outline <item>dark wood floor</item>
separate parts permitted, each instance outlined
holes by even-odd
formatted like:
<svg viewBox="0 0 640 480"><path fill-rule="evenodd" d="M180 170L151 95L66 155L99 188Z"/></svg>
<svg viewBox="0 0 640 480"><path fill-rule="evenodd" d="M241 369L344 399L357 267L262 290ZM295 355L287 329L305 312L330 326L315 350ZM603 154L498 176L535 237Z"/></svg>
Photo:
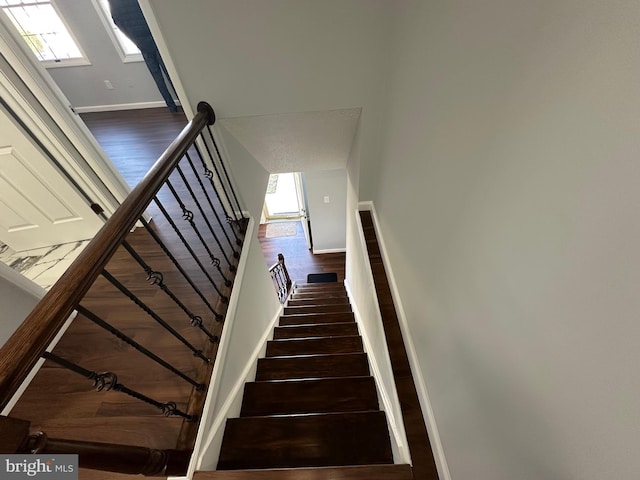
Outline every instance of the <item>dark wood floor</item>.
<svg viewBox="0 0 640 480"><path fill-rule="evenodd" d="M285 258L285 263L292 279L298 283L305 283L308 273L337 273L339 282L343 282L345 274L345 253L319 254L315 255L308 249L300 221L297 221L297 234L293 236L266 238L266 230L267 224L261 224L258 229L258 236L266 263L270 266L277 262L278 253L282 253Z"/></svg>
<svg viewBox="0 0 640 480"><path fill-rule="evenodd" d="M52 437L136 445L162 449L175 449L185 425L180 418L165 418L153 407L118 392L95 392L89 380L47 361L12 412L12 416L32 421L32 431L44 431ZM183 411L193 398L191 385L134 350L80 314L53 352L95 372L114 371L121 383L159 401L173 401ZM125 179L133 187L187 123L183 115L169 113L166 108L85 114L81 116ZM81 304L188 375L202 381L207 378L209 370L183 345L103 279L99 277ZM210 355L215 356L216 347L211 345L203 334L190 326L189 318L164 292L147 283L145 273L122 247L106 268L198 349L211 347ZM279 252L284 253L292 279L304 282L308 273L336 272L341 282L344 278L344 254L313 255L307 248L298 223L298 236L266 239L264 225L260 226L258 234L268 266L275 263ZM154 269L162 272L166 283L205 323L214 334L220 334L221 325L214 321L212 313L188 285L144 229L138 229L126 238ZM188 273L209 300L219 298L210 284L155 205L150 210L156 230L184 265ZM181 225L181 230L200 258L207 258L207 252L190 228ZM159 196L178 223L181 215L165 186ZM82 480L117 479L119 474L80 470ZM177 190L184 194L186 189L179 178L173 178ZM214 225L224 247L228 246L219 227ZM213 278L219 286L222 279L214 271ZM224 308L211 300L218 311ZM203 233L208 228L200 222ZM210 246L215 243L208 237Z"/></svg>
<svg viewBox="0 0 640 480"><path fill-rule="evenodd" d="M85 113L80 116L128 184L133 187L140 181L149 169L188 122L183 113L171 113L165 108L120 111Z"/></svg>

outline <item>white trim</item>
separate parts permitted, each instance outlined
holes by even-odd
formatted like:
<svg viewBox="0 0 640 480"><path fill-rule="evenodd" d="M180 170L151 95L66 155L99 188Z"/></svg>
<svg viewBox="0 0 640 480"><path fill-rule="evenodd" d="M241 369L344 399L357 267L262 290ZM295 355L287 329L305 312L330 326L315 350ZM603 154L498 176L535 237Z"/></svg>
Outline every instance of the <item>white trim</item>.
<svg viewBox="0 0 640 480"><path fill-rule="evenodd" d="M224 425L227 417L228 410L232 408L245 382L245 378L251 371L264 348L264 346L281 314L283 306L280 308L270 325L266 330L261 341L252 354L251 359L244 368L243 373L234 385L231 394L227 399L222 407L220 412L215 418L211 418L213 407L217 398L218 389L221 381L225 362L229 349L230 337L236 317L236 313L239 303L239 298L247 266L249 251L253 242L258 240L254 234L255 224L254 218L249 218L242 253L238 264L234 283L235 287L231 293L221 337L211 376L200 423L186 477L168 477L175 480L192 478L194 473L201 463L204 452L207 452L210 445L214 440L216 431Z"/></svg>
<svg viewBox="0 0 640 480"><path fill-rule="evenodd" d="M50 60L40 61L41 65L47 69L84 66L89 66L93 64L85 57L80 58L67 59L58 61L54 60Z"/></svg>
<svg viewBox="0 0 640 480"><path fill-rule="evenodd" d="M24 44L30 51L35 60L39 62L44 68L55 68L73 66L78 66L91 65L91 64L81 44L70 27L65 18L60 11L54 0L46 0L46 4L45 2L38 3L41 5L50 5L57 16L76 47L80 53L81 57L67 58L62 58L55 60L40 60L35 52L31 51L31 49L28 45L28 42L20 35ZM12 7L13 5L8 5L2 9ZM35 4L28 4L22 6L32 6ZM22 5L14 5L20 7ZM13 21L11 21L12 27L13 25Z"/></svg>
<svg viewBox="0 0 640 480"><path fill-rule="evenodd" d="M46 293L45 289L41 287L31 280L15 271L10 267L1 262L0 263L0 277L5 279L28 293L39 299L42 299Z"/></svg>
<svg viewBox="0 0 640 480"><path fill-rule="evenodd" d="M123 63L141 62L144 61L141 53L129 54L126 53L123 46L119 40L110 21L107 17L107 13L101 5L100 6L99 0L91 0L106 31Z"/></svg>
<svg viewBox="0 0 640 480"><path fill-rule="evenodd" d="M98 112L115 111L128 110L152 108L166 107L166 103L163 101L153 101L149 102L138 102L122 104L99 105L89 106L74 107L74 111L77 113L87 113ZM179 102L175 103L179 105Z"/></svg>
<svg viewBox="0 0 640 480"><path fill-rule="evenodd" d="M25 379L0 414L1 415L5 416L9 415L12 409L17 403L22 395L26 390L46 360L44 358L40 358L31 370ZM78 313L74 310L62 326L52 341L46 349L47 352L51 352L55 347L69 327Z"/></svg>
<svg viewBox="0 0 640 480"><path fill-rule="evenodd" d="M403 307L399 291L391 265L383 237L379 229L380 224L373 201L360 201L357 209L371 212L383 263L389 283L394 304L399 321L403 339L406 348L411 369L421 406L425 417L425 421L438 471L440 480L451 480L451 476L446 459L443 447L425 382L408 325L406 314Z"/></svg>
<svg viewBox="0 0 640 480"><path fill-rule="evenodd" d="M267 341L271 339L275 328L283 312L284 306L281 306L268 326L265 330L259 342L249 358L226 400L220 409L216 417L211 424L205 445L199 452L198 465L198 469L206 454L211 454L212 448L217 443L221 443L227 418L234 416L233 407L242 401L244 390L244 385L255 378L255 372L258 359L264 355ZM217 463L218 459L208 455L208 460ZM219 454L220 448L213 448L213 452Z"/></svg>
<svg viewBox="0 0 640 480"><path fill-rule="evenodd" d="M64 157L58 158L84 189L95 196L94 200L101 204L107 214L111 215L128 194L131 189L113 165L86 126L73 112L69 102L43 66L31 53L19 34L5 15L0 15L0 52L14 71L18 81L12 77L10 72L4 72L0 77L0 81L11 94L6 100L15 109L25 114L20 116L25 122L28 118L33 131L41 131L55 148L65 152ZM60 144L67 139L80 154ZM66 139L60 140L59 136L58 129ZM56 127L49 126L52 120Z"/></svg>
<svg viewBox="0 0 640 480"><path fill-rule="evenodd" d="M187 118L190 119L194 117L196 112L191 107L192 104L181 81L180 76L171 56L170 51L164 38L161 29L155 16L154 10L149 0L139 0L138 2L142 10L162 58L174 88L175 92ZM198 99L199 101L206 99Z"/></svg>
<svg viewBox="0 0 640 480"><path fill-rule="evenodd" d="M317 249L313 248L313 254L317 254L336 253L344 253L346 252L346 248L323 249Z"/></svg>
<svg viewBox="0 0 640 480"><path fill-rule="evenodd" d="M356 322L360 327L359 329L367 356L375 382L378 393L383 405L383 409L386 413L389 429L395 440L395 443L398 449L398 458L395 458L394 463L411 463L410 453L402 416L400 409L399 411L400 404L395 386L393 387L393 391L388 392L382 381L382 376L379 365L377 360L377 356L374 352L368 332L363 326L362 316L354 299L348 280L345 280L344 285L351 304ZM369 266L369 275L367 279L371 285L372 291L375 291L371 271ZM375 321L379 323L383 323L378 309ZM386 358L385 360L390 362L388 350L382 353Z"/></svg>

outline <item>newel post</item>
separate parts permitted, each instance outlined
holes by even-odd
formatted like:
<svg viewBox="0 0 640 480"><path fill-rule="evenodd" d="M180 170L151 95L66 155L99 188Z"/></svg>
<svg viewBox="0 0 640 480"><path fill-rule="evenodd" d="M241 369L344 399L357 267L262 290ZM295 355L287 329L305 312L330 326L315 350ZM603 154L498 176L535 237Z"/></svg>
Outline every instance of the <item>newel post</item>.
<svg viewBox="0 0 640 480"><path fill-rule="evenodd" d="M291 289L292 283L291 279L288 272L285 262L284 256L281 252L278 255L278 262L281 266L285 276L287 292Z"/></svg>

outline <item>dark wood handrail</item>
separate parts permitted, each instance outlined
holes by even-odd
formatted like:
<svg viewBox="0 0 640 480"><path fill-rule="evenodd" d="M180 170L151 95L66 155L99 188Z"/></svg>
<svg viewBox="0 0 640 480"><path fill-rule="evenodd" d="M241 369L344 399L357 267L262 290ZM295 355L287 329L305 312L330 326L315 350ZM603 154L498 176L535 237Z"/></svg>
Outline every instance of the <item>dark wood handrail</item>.
<svg viewBox="0 0 640 480"><path fill-rule="evenodd" d="M111 258L169 176L179 161L193 143L206 125L211 125L216 121L212 106L202 101L198 106L196 115L169 146L145 176L116 211L106 222L90 243L34 309L0 350L0 409L5 407L67 319L87 292L97 277Z"/></svg>

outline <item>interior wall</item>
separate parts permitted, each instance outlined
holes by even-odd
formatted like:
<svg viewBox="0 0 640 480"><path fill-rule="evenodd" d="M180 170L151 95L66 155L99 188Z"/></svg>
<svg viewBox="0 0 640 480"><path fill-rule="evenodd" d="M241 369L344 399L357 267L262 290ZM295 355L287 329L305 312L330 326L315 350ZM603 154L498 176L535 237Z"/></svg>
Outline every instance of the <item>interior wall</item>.
<svg viewBox="0 0 640 480"><path fill-rule="evenodd" d="M269 174L255 158L222 126L216 125L216 135L221 141L222 153L226 168L230 176L241 206L259 223L262 213L263 205L269 178Z"/></svg>
<svg viewBox="0 0 640 480"><path fill-rule="evenodd" d="M413 340L426 381L452 479L569 479L635 478L640 470L640 458L633 447L640 444L638 363L640 256L637 243L640 233L640 172L636 155L640 148L640 97L637 93L640 74L640 12L635 1L619 0L605 2L570 0L532 2L524 0L438 0L407 2L400 18L390 88L389 113L379 179L373 196Z"/></svg>
<svg viewBox="0 0 640 480"><path fill-rule="evenodd" d="M310 220L314 254L329 251L344 251L346 247L347 173L346 169L336 169L334 170L311 171L304 173L305 184L308 204L308 212Z"/></svg>
<svg viewBox="0 0 640 480"><path fill-rule="evenodd" d="M0 347L5 343L35 306L43 295L44 290L23 277L6 265L0 263L0 305L2 305L2 309L0 309Z"/></svg>
<svg viewBox="0 0 640 480"><path fill-rule="evenodd" d="M50 68L46 69L73 107L89 107L154 102L164 102L144 62L123 62L107 32L92 1L56 0L56 5L92 65ZM105 87L104 80L109 80L114 88L110 90Z"/></svg>

